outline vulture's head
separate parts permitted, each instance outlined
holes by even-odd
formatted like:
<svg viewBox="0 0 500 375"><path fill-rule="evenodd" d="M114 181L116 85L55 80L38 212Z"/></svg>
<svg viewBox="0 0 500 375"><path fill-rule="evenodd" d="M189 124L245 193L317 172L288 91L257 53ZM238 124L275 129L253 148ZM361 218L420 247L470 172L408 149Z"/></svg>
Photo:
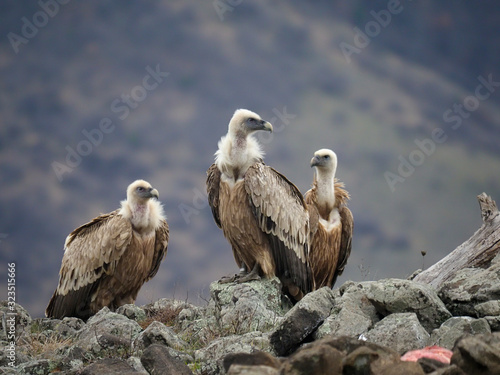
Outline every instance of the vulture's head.
<svg viewBox="0 0 500 375"><path fill-rule="evenodd" d="M127 193L127 201L131 202L131 201L139 203L144 203L148 200L154 197L154 198L158 199L159 195L158 191L151 186L151 184L146 181L142 180L136 180L128 186Z"/></svg>
<svg viewBox="0 0 500 375"><path fill-rule="evenodd" d="M311 160L311 167L315 167L318 173L324 173L335 174L336 169L337 165L337 156L332 150L328 149L322 149L315 152L314 156Z"/></svg>
<svg viewBox="0 0 500 375"><path fill-rule="evenodd" d="M237 136L239 135L245 137L254 132L260 130L272 132L273 130L272 124L262 119L259 115L251 111L244 109L239 109L235 111L235 112L229 123L229 133Z"/></svg>

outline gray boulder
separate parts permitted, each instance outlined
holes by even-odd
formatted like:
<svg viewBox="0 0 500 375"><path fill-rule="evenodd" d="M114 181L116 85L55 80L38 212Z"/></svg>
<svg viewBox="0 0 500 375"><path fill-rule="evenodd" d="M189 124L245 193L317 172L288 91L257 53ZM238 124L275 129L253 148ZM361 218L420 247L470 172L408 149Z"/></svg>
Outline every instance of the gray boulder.
<svg viewBox="0 0 500 375"><path fill-rule="evenodd" d="M317 340L327 336L348 336L357 338L362 334L366 333L374 324L380 320L376 310L372 303L367 299L367 294L370 288L371 282L356 283L352 282L347 282L339 288L337 293L334 292L334 305L330 315L313 334L314 339Z"/></svg>
<svg viewBox="0 0 500 375"><path fill-rule="evenodd" d="M170 355L167 347L157 344L153 344L147 348L141 358L141 363L148 372L150 374L158 374L181 375L192 375L192 373L188 366L180 360Z"/></svg>
<svg viewBox="0 0 500 375"><path fill-rule="evenodd" d="M142 330L138 323L120 314L112 312L106 307L89 319L87 323L78 333L75 345L85 350L90 351L99 356L103 350L131 350L132 344Z"/></svg>
<svg viewBox="0 0 500 375"><path fill-rule="evenodd" d="M491 334L486 334L471 336L466 336L460 339L456 344L453 350L453 355L451 359L451 363L457 366L467 374L481 375L500 374L500 333L496 332Z"/></svg>
<svg viewBox="0 0 500 375"><path fill-rule="evenodd" d="M127 304L119 307L116 311L116 313L121 314L125 316L130 319L134 320L138 322L142 321L146 319L146 312L142 308L137 306L133 304Z"/></svg>
<svg viewBox="0 0 500 375"><path fill-rule="evenodd" d="M478 317L495 316L500 316L500 300L490 300L492 301L488 301L480 303L474 306L474 308Z"/></svg>
<svg viewBox="0 0 500 375"><path fill-rule="evenodd" d="M390 348L402 354L410 350L418 349L424 347L427 343L430 336L420 323L415 313L394 313L386 317L379 322L367 333L363 336L367 341Z"/></svg>
<svg viewBox="0 0 500 375"><path fill-rule="evenodd" d="M13 305L6 300L2 300L0 303L0 341L11 341L9 336L14 335L17 339L24 333L29 333L29 329L32 322L32 319L29 313L20 305L16 303Z"/></svg>
<svg viewBox="0 0 500 375"><path fill-rule="evenodd" d="M393 279L386 279L371 283L368 297L379 313L385 316L394 313L403 313L412 312L416 314L423 327L430 333L433 329L437 328L446 320L451 317L450 313L442 302L433 288L427 285L409 280Z"/></svg>
<svg viewBox="0 0 500 375"><path fill-rule="evenodd" d="M236 364L231 367L227 373L227 375L280 375L280 371L272 367L260 365L255 366L245 365L240 365Z"/></svg>
<svg viewBox="0 0 500 375"><path fill-rule="evenodd" d="M153 344L158 344L167 346L178 350L182 350L187 347L187 343L178 337L170 327L164 326L166 325L157 321L154 321L143 331L138 336L134 343L134 348L142 350Z"/></svg>
<svg viewBox="0 0 500 375"><path fill-rule="evenodd" d="M330 315L335 302L334 293L329 287L324 287L308 294L293 307L285 316L283 321L271 332L270 339L271 345L279 356L287 355L294 351L302 342L307 337L322 324L325 319Z"/></svg>
<svg viewBox="0 0 500 375"><path fill-rule="evenodd" d="M244 333L257 330L263 332L269 331L280 321L282 316L288 307L282 304L281 284L278 278L273 278L239 284L235 283L221 284L217 282L213 282L210 286L211 299L207 308L207 315L212 315L216 318L221 330L226 333L235 334Z"/></svg>
<svg viewBox="0 0 500 375"><path fill-rule="evenodd" d="M208 345L202 349L195 351L194 356L195 362L199 363L201 367L200 371L204 374L220 374L224 367L224 359L228 354L235 353L252 353L258 351L262 351L272 353L272 350L270 346L268 334L259 332L251 332L241 335L234 335L215 339Z"/></svg>
<svg viewBox="0 0 500 375"><path fill-rule="evenodd" d="M439 295L451 313L455 316L481 316L485 310L491 310L496 304L486 305L482 303L490 301L496 301L500 299L500 263L493 263L488 269L474 268L468 268L460 270L451 280L443 284L439 292Z"/></svg>
<svg viewBox="0 0 500 375"><path fill-rule="evenodd" d="M131 366L123 359L111 358L107 358L99 360L83 369L79 374L82 375L99 375L103 374L112 375L127 375L132 374L136 375L141 373L135 369Z"/></svg>
<svg viewBox="0 0 500 375"><path fill-rule="evenodd" d="M465 334L471 335L487 333L491 333L490 327L486 319L483 318L479 319L475 319L471 317L453 317L442 324L440 328L433 331L429 340L428 345L437 345L451 350L454 346L456 341Z"/></svg>

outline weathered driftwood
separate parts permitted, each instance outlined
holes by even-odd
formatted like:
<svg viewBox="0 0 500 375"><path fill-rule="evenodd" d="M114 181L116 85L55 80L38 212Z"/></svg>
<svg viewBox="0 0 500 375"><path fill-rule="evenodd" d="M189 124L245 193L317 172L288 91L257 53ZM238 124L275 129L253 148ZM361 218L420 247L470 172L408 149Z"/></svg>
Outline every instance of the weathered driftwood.
<svg viewBox="0 0 500 375"><path fill-rule="evenodd" d="M424 271L416 275L413 279L415 281L428 284L438 289L447 281L451 279L458 271L464 268L484 268L488 266L500 250L500 214L494 200L489 196L483 193L477 197L479 202L483 223L481 227L465 242L458 247L444 258Z"/></svg>

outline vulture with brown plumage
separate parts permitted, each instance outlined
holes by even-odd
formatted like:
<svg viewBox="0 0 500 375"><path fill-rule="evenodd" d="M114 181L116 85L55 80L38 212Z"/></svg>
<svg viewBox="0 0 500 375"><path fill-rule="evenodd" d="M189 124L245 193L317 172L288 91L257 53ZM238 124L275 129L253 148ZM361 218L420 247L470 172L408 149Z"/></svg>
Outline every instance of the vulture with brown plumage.
<svg viewBox="0 0 500 375"><path fill-rule="evenodd" d="M263 153L258 142L252 135L257 131L272 131L272 125L250 110L238 109L230 120L227 135L223 136L219 142L215 162L207 171L207 185L208 199L215 221L231 245L236 263L240 269L240 274L221 280L243 282L258 279L262 276L267 277L278 276L282 282L285 292L296 301L314 288L311 272L308 262L309 242L309 219L306 204L300 191L283 175L263 163Z"/></svg>
<svg viewBox="0 0 500 375"><path fill-rule="evenodd" d="M335 153L327 148L316 151L311 161L311 167L315 167L315 174L312 187L305 195L305 200L308 205L311 224L311 243L309 255L310 264L313 272L315 284L317 289L324 286L333 287L338 276L342 274L351 252L351 243L353 228L353 215L346 205L350 195L344 188L344 184L338 181L335 177L337 165L337 157Z"/></svg>
<svg viewBox="0 0 500 375"><path fill-rule="evenodd" d="M157 200L159 192L144 180L138 180L129 185L127 192L127 199L121 202L121 208L110 213L98 216L88 223L77 228L66 238L58 286L51 299L46 310L46 316L52 318L77 317L85 320L107 305L112 311L122 305L134 303L138 293L143 284L155 276L166 253L169 236L169 228L163 213L163 207Z"/></svg>

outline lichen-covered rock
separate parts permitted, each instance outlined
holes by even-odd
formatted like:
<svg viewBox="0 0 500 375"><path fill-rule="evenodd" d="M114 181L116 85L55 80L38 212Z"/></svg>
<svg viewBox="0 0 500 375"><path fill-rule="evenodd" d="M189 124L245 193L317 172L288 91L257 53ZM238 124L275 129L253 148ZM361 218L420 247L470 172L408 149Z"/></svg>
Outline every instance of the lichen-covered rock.
<svg viewBox="0 0 500 375"><path fill-rule="evenodd" d="M342 373L343 363L343 356L341 352L334 348L326 344L319 344L317 345L312 345L300 349L289 357L284 363L281 370L281 374L300 375L318 374L327 375L334 375Z"/></svg>
<svg viewBox="0 0 500 375"><path fill-rule="evenodd" d="M29 313L20 305L16 303L13 305L6 300L2 300L0 303L0 341L11 341L12 335L13 335L17 341L21 335L25 333L29 333L29 329L32 322L32 319Z"/></svg>
<svg viewBox="0 0 500 375"><path fill-rule="evenodd" d="M153 321L144 331L142 331L134 342L134 348L142 350L153 344L158 344L163 345L179 350L185 349L187 347L187 343L178 337L170 327L164 326L166 325L157 321Z"/></svg>
<svg viewBox="0 0 500 375"><path fill-rule="evenodd" d="M207 309L207 315L211 315L215 316L220 326L221 331L235 334L248 332L257 330L263 332L271 330L280 320L288 306L282 304L281 284L278 278L274 277L269 279L264 279L257 281L238 284L234 283L221 284L217 282L213 282L210 286L211 299Z"/></svg>
<svg viewBox="0 0 500 375"><path fill-rule="evenodd" d="M31 326L31 333L43 332L47 335L55 332L62 338L66 338L75 336L78 331L85 325L84 321L78 318L72 317L66 317L61 320L49 318L38 318L33 320Z"/></svg>
<svg viewBox="0 0 500 375"><path fill-rule="evenodd" d="M142 330L138 323L129 319L123 315L112 312L106 307L88 320L87 324L79 331L75 345L83 349L98 355L102 350L113 349L130 350L133 342Z"/></svg>
<svg viewBox="0 0 500 375"><path fill-rule="evenodd" d="M133 304L127 304L120 306L116 311L116 313L121 314L125 316L130 319L134 320L138 322L142 321L146 319L146 312L142 308L137 306Z"/></svg>
<svg viewBox="0 0 500 375"><path fill-rule="evenodd" d="M271 332L270 339L271 345L278 355L283 356L291 353L301 344L303 340L319 327L330 314L334 305L334 293L329 287L324 287L308 294L293 307L285 316L283 321Z"/></svg>
<svg viewBox="0 0 500 375"><path fill-rule="evenodd" d="M99 375L103 374L112 375L127 375L132 374L137 375L141 373L128 364L126 360L115 358L108 358L99 360L92 364L84 368L79 374L82 375Z"/></svg>
<svg viewBox="0 0 500 375"><path fill-rule="evenodd" d="M450 313L442 302L433 288L427 285L408 280L394 279L386 279L371 283L368 297L379 313L385 316L394 313L403 313L412 312L416 314L423 327L430 333L433 329L437 328L446 320L451 317Z"/></svg>
<svg viewBox="0 0 500 375"><path fill-rule="evenodd" d="M226 374L229 375L280 375L279 370L275 369L276 368L260 365L255 366L243 365L239 365L237 364L232 366Z"/></svg>
<svg viewBox="0 0 500 375"><path fill-rule="evenodd" d="M449 349L453 348L457 339L458 339L465 334L473 335L477 334L490 333L491 331L490 327L486 319L483 318L477 319L469 317L452 317L442 324L441 327L433 331L429 340L428 345L437 345Z"/></svg>
<svg viewBox="0 0 500 375"><path fill-rule="evenodd" d="M500 374L500 333L496 332L491 334L486 334L471 336L466 336L460 339L456 344L454 348L451 363L461 368L467 374L487 375Z"/></svg>
<svg viewBox="0 0 500 375"><path fill-rule="evenodd" d="M277 369L281 368L281 362L276 358L269 353L261 351L257 351L250 353L231 353L227 355L223 358L223 369L227 372L232 365L255 366L260 366L271 367Z"/></svg>
<svg viewBox="0 0 500 375"><path fill-rule="evenodd" d="M500 298L500 263L493 263L488 269L476 268L468 268L458 271L456 275L442 286L439 292L439 295L451 313L455 316L470 316L475 317L479 315L476 306L481 305L485 308L484 302L495 301ZM479 312L481 311L481 307L479 307Z"/></svg>
<svg viewBox="0 0 500 375"><path fill-rule="evenodd" d="M363 336L369 341L384 346L388 347L402 354L410 350L421 348L427 344L430 336L420 323L415 313L396 313L387 316L379 322L367 333Z"/></svg>
<svg viewBox="0 0 500 375"><path fill-rule="evenodd" d="M219 374L223 368L223 361L226 356L231 353L251 353L257 351L273 352L270 346L268 334L259 332L251 332L241 335L235 335L219 338L212 341L209 345L202 349L196 351L194 356L195 362L199 363L201 367L201 372L205 374Z"/></svg>
<svg viewBox="0 0 500 375"><path fill-rule="evenodd" d="M492 301L487 301L482 303L478 303L478 304L474 306L474 308L478 317L495 316L500 316L500 300L490 300Z"/></svg>
<svg viewBox="0 0 500 375"><path fill-rule="evenodd" d="M180 360L170 355L167 347L159 344L153 344L147 348L141 358L141 362L142 364L149 374L158 374L181 375L192 375L192 373L188 366Z"/></svg>
<svg viewBox="0 0 500 375"><path fill-rule="evenodd" d="M348 336L357 338L362 334L366 333L374 324L380 320L375 308L367 297L371 282L356 283L352 282L347 282L339 288L338 293L334 293L335 302L330 315L313 334L314 339L317 340L329 335L336 336Z"/></svg>

